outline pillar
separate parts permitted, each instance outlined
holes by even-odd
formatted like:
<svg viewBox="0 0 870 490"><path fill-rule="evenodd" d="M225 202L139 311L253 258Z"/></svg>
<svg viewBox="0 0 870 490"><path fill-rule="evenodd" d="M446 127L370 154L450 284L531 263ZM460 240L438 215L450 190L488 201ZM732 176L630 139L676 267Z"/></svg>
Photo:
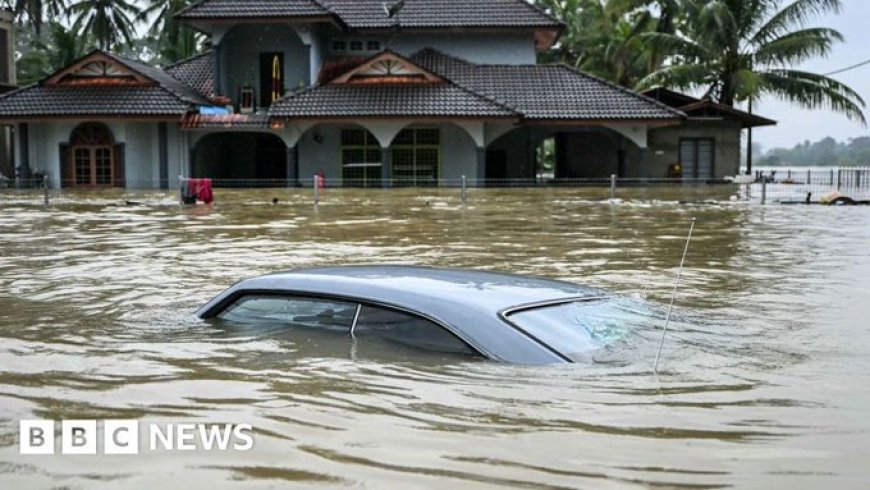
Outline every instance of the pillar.
<svg viewBox="0 0 870 490"><path fill-rule="evenodd" d="M640 171L640 176L643 181L646 181L651 175L650 169L650 165L649 150L646 148L641 148L639 157Z"/></svg>
<svg viewBox="0 0 870 490"><path fill-rule="evenodd" d="M391 159L390 148L385 148L381 147L381 162L382 184L382 188L389 188L391 185L392 174L391 170Z"/></svg>
<svg viewBox="0 0 870 490"><path fill-rule="evenodd" d="M168 169L168 130L166 122L158 122L158 143L159 165L159 185L160 189L168 189L169 180Z"/></svg>
<svg viewBox="0 0 870 490"><path fill-rule="evenodd" d="M476 186L480 187L484 187L486 184L486 149L482 147L476 147Z"/></svg>
<svg viewBox="0 0 870 490"><path fill-rule="evenodd" d="M286 152L286 169L287 187L299 187L298 176L298 146L293 146L291 147L287 147Z"/></svg>
<svg viewBox="0 0 870 490"><path fill-rule="evenodd" d="M18 140L19 160L16 175L16 181L18 186L20 187L19 180L25 180L30 178L29 151L29 128L27 123L20 123L18 126Z"/></svg>

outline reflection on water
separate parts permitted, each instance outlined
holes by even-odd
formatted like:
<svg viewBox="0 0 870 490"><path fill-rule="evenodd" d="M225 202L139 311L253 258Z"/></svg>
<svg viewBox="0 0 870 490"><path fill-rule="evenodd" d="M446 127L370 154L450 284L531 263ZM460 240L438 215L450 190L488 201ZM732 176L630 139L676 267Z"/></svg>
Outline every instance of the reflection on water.
<svg viewBox="0 0 870 490"><path fill-rule="evenodd" d="M589 198L579 189L476 192L464 207L454 191L335 191L315 210L302 194L282 195L279 205L269 204L276 190L221 192L215 208L182 208L169 204L125 208L104 201L49 208L9 205L0 208L0 478L3 488L158 486L214 487L243 480L261 484L404 486L629 487L659 485L678 487L861 487L869 478L870 337L865 314L870 294L870 210L862 208L762 207L735 203L687 205L667 200L634 200L614 206ZM660 324L639 328L597 352L587 363L569 366L521 367L440 355L383 357L376 351L313 348L277 332L233 330L192 318L192 311L237 279L277 270L316 265L389 262L515 271L574 281L664 303L669 296L690 216L699 219L659 377L651 375ZM256 447L248 452L145 452L135 457L20 456L17 447L18 420L23 418L86 419L116 417L158 422L252 423Z"/></svg>

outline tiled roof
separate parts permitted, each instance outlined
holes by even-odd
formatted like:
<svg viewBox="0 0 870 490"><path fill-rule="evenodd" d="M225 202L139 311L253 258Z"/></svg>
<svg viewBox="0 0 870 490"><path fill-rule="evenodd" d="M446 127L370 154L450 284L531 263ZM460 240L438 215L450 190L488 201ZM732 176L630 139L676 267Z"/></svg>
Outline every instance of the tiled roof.
<svg viewBox="0 0 870 490"><path fill-rule="evenodd" d="M204 96L209 97L214 93L214 68L213 51L210 50L206 52L181 61L166 67L164 70L173 77L191 87Z"/></svg>
<svg viewBox="0 0 870 490"><path fill-rule="evenodd" d="M524 0L407 0L404 6L394 18L388 18L384 11L384 4L393 5L397 0L319 0L340 18L348 27L356 29L401 27L408 28L475 27L558 27L562 25L559 21L534 7Z"/></svg>
<svg viewBox="0 0 870 490"><path fill-rule="evenodd" d="M98 54L103 55L154 82L152 86L130 85L65 85L53 86L40 82L0 96L0 118L19 117L107 116L158 116L183 115L196 105L208 105L209 101L196 90L158 68L122 58L110 53L100 51L89 54L85 58Z"/></svg>
<svg viewBox="0 0 870 490"><path fill-rule="evenodd" d="M190 105L158 86L151 87L87 86L44 87L37 85L31 85L0 97L0 118L8 117L117 116L178 116L187 112Z"/></svg>
<svg viewBox="0 0 870 490"><path fill-rule="evenodd" d="M351 84L338 84L318 86L287 97L274 103L270 109L269 114L274 117L490 117L512 117L516 114L503 106L450 84L434 84L357 85Z"/></svg>
<svg viewBox="0 0 870 490"><path fill-rule="evenodd" d="M192 20L199 19L242 18L257 18L318 17L327 16L331 13L315 0L201 0L175 14L180 19Z"/></svg>
<svg viewBox="0 0 870 490"><path fill-rule="evenodd" d="M352 29L391 28L399 26L406 28L482 27L561 27L562 23L523 0L407 0L403 8L393 18L389 18L384 11L384 5L394 5L398 0L202 0L177 13L178 19L189 20L243 18L297 18L330 16L339 23Z"/></svg>
<svg viewBox="0 0 870 490"><path fill-rule="evenodd" d="M562 65L475 65L460 59L448 56L432 49L426 49L412 56L413 61L463 87L506 104L528 119L560 120L617 120L672 119L685 117L682 113L656 101L614 84Z"/></svg>
<svg viewBox="0 0 870 490"><path fill-rule="evenodd" d="M168 91L183 101L193 104L198 104L205 105L210 103L201 93L184 83L175 78L162 69L135 61L122 58L114 54L107 52L101 52L120 63L156 82L162 88Z"/></svg>

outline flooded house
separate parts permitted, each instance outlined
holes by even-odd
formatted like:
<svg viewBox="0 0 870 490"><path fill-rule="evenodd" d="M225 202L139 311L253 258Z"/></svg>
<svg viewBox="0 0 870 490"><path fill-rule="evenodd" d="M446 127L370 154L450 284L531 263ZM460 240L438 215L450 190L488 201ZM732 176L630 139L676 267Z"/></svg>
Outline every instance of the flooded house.
<svg viewBox="0 0 870 490"><path fill-rule="evenodd" d="M218 185L311 185L314 174L323 175L328 185L379 187L443 185L465 176L472 185L534 182L539 173L539 146L550 139L555 155L554 179L679 177L718 178L738 172L740 129L755 122L721 108L718 116L706 112L697 117L683 105L637 93L561 64L537 64L537 55L556 44L564 27L557 19L521 0L417 0L386 5L379 0L202 0L177 13L178 20L208 36L208 51L162 69L97 50L37 83L0 96L0 121L14 128L15 163L20 175L47 174L53 184L65 187L112 187L165 188L176 185L179 176L214 178ZM684 171L674 175L678 162Z"/></svg>

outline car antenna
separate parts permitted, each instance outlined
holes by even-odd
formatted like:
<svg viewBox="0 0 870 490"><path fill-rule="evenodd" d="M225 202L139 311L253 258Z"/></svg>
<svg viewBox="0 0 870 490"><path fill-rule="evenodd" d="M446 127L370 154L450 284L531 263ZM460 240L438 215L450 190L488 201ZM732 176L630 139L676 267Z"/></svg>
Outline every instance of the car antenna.
<svg viewBox="0 0 870 490"><path fill-rule="evenodd" d="M680 282L685 261L691 240L696 218L692 218L685 246L672 293L669 306L667 311L666 320L663 330L654 365L654 374L658 374L658 368L660 357L664 343L670 320L672 310L676 295Z"/></svg>

